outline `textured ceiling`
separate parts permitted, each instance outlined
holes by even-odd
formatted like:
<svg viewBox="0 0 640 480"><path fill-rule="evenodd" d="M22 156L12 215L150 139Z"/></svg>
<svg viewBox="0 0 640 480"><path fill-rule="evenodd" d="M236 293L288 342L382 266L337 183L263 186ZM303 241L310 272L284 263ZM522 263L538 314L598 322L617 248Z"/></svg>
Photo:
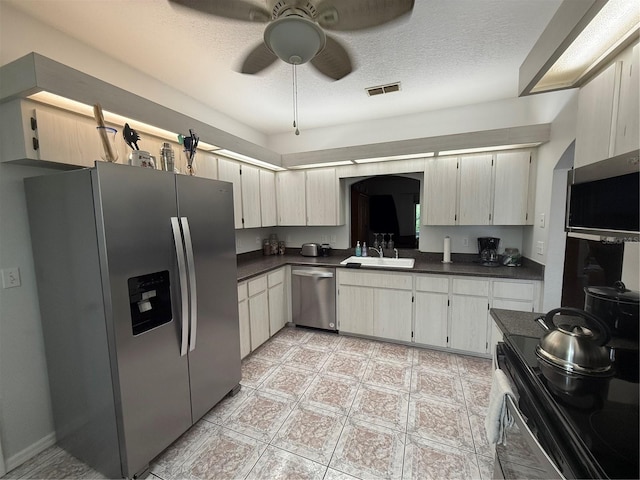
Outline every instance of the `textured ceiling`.
<svg viewBox="0 0 640 480"><path fill-rule="evenodd" d="M519 67L559 6L562 0L416 0L412 15L372 30L330 33L345 45L352 56L355 70L340 81L327 80L306 64L298 68L298 98L300 122L303 129L331 126L516 97ZM262 40L264 25L211 17L177 7L164 0L2 0L45 23L195 98L214 109L267 135L292 131L292 87L291 66L279 61L258 75L237 73L245 54ZM402 91L368 98L364 88L400 81Z"/></svg>

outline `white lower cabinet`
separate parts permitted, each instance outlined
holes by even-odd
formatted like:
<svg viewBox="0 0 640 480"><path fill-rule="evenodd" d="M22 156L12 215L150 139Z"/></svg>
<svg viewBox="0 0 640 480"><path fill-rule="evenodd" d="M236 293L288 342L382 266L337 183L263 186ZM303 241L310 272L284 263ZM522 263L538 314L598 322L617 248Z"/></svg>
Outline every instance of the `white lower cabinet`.
<svg viewBox="0 0 640 480"><path fill-rule="evenodd" d="M241 356L243 358L256 349L272 336L285 326L288 320L288 310L286 306L286 266L238 284L238 302L240 330Z"/></svg>
<svg viewBox="0 0 640 480"><path fill-rule="evenodd" d="M411 341L412 297L412 275L359 272L358 273L340 270L338 274L338 311L339 331L344 332L409 342Z"/></svg>
<svg viewBox="0 0 640 480"><path fill-rule="evenodd" d="M481 297L461 295L451 295L451 332L449 346L454 349L478 353L487 353L488 345L487 346L488 314L488 302L487 297Z"/></svg>
<svg viewBox="0 0 640 480"><path fill-rule="evenodd" d="M383 289L379 288L374 290L374 306L373 329L373 335L377 337L386 338L407 342L411 341L411 329L412 301L413 296L411 290L399 290Z"/></svg>
<svg viewBox="0 0 640 480"><path fill-rule="evenodd" d="M241 358L246 357L251 351L250 325L249 312L249 306L247 290L247 282L238 283L238 299L239 321L239 328L240 344Z"/></svg>
<svg viewBox="0 0 640 480"><path fill-rule="evenodd" d="M539 308L537 304L539 282L534 282L526 281L522 282L501 280L494 280L492 283L492 300L491 304L492 308L496 308L523 311L533 311Z"/></svg>
<svg viewBox="0 0 640 480"><path fill-rule="evenodd" d="M357 334L371 336L373 335L374 295L374 289L369 287L353 286L339 283L338 307L339 328L340 332Z"/></svg>
<svg viewBox="0 0 640 480"><path fill-rule="evenodd" d="M270 336L272 336L284 327L287 322L287 311L285 307L285 268L283 267L267 275L268 293L268 298L269 328Z"/></svg>
<svg viewBox="0 0 640 480"><path fill-rule="evenodd" d="M414 327L414 339L416 343L441 347L446 347L448 343L448 316L449 294L449 278L445 276L416 275L415 282L415 304Z"/></svg>
<svg viewBox="0 0 640 480"><path fill-rule="evenodd" d="M254 350L265 342L269 337L269 314L268 303L267 280L266 275L248 281L250 329L251 345L252 350Z"/></svg>

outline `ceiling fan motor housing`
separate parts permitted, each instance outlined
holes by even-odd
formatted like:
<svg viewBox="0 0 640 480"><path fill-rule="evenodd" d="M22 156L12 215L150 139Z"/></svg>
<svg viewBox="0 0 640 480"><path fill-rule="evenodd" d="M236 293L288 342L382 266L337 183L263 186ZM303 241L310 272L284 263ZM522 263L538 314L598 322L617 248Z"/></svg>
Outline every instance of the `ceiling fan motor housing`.
<svg viewBox="0 0 640 480"><path fill-rule="evenodd" d="M324 31L320 28L318 24L311 20L298 15L289 15L277 19L271 22L266 28L264 34L264 40L269 49L282 60L287 63L298 65L306 63L316 56L324 47L326 43L326 37Z"/></svg>

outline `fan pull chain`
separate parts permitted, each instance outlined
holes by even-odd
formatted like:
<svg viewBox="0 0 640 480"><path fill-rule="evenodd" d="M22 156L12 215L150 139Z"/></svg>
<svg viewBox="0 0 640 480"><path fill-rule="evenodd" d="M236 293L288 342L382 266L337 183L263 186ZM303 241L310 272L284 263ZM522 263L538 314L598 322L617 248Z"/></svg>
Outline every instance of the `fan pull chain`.
<svg viewBox="0 0 640 480"><path fill-rule="evenodd" d="M292 69L293 77L293 99L294 115L293 126L295 129L295 134L298 135L300 134L298 127L298 116L297 93L297 72L296 63L292 64L293 70Z"/></svg>

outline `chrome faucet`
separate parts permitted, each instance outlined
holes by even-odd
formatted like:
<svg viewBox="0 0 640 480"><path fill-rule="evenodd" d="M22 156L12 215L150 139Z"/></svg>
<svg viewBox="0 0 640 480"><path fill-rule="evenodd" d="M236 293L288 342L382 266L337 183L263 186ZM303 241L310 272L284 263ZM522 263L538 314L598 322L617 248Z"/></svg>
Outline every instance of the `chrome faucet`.
<svg viewBox="0 0 640 480"><path fill-rule="evenodd" d="M379 249L374 247L370 247L370 250L372 250L376 251L379 255L380 258L384 258L383 248L381 246Z"/></svg>

